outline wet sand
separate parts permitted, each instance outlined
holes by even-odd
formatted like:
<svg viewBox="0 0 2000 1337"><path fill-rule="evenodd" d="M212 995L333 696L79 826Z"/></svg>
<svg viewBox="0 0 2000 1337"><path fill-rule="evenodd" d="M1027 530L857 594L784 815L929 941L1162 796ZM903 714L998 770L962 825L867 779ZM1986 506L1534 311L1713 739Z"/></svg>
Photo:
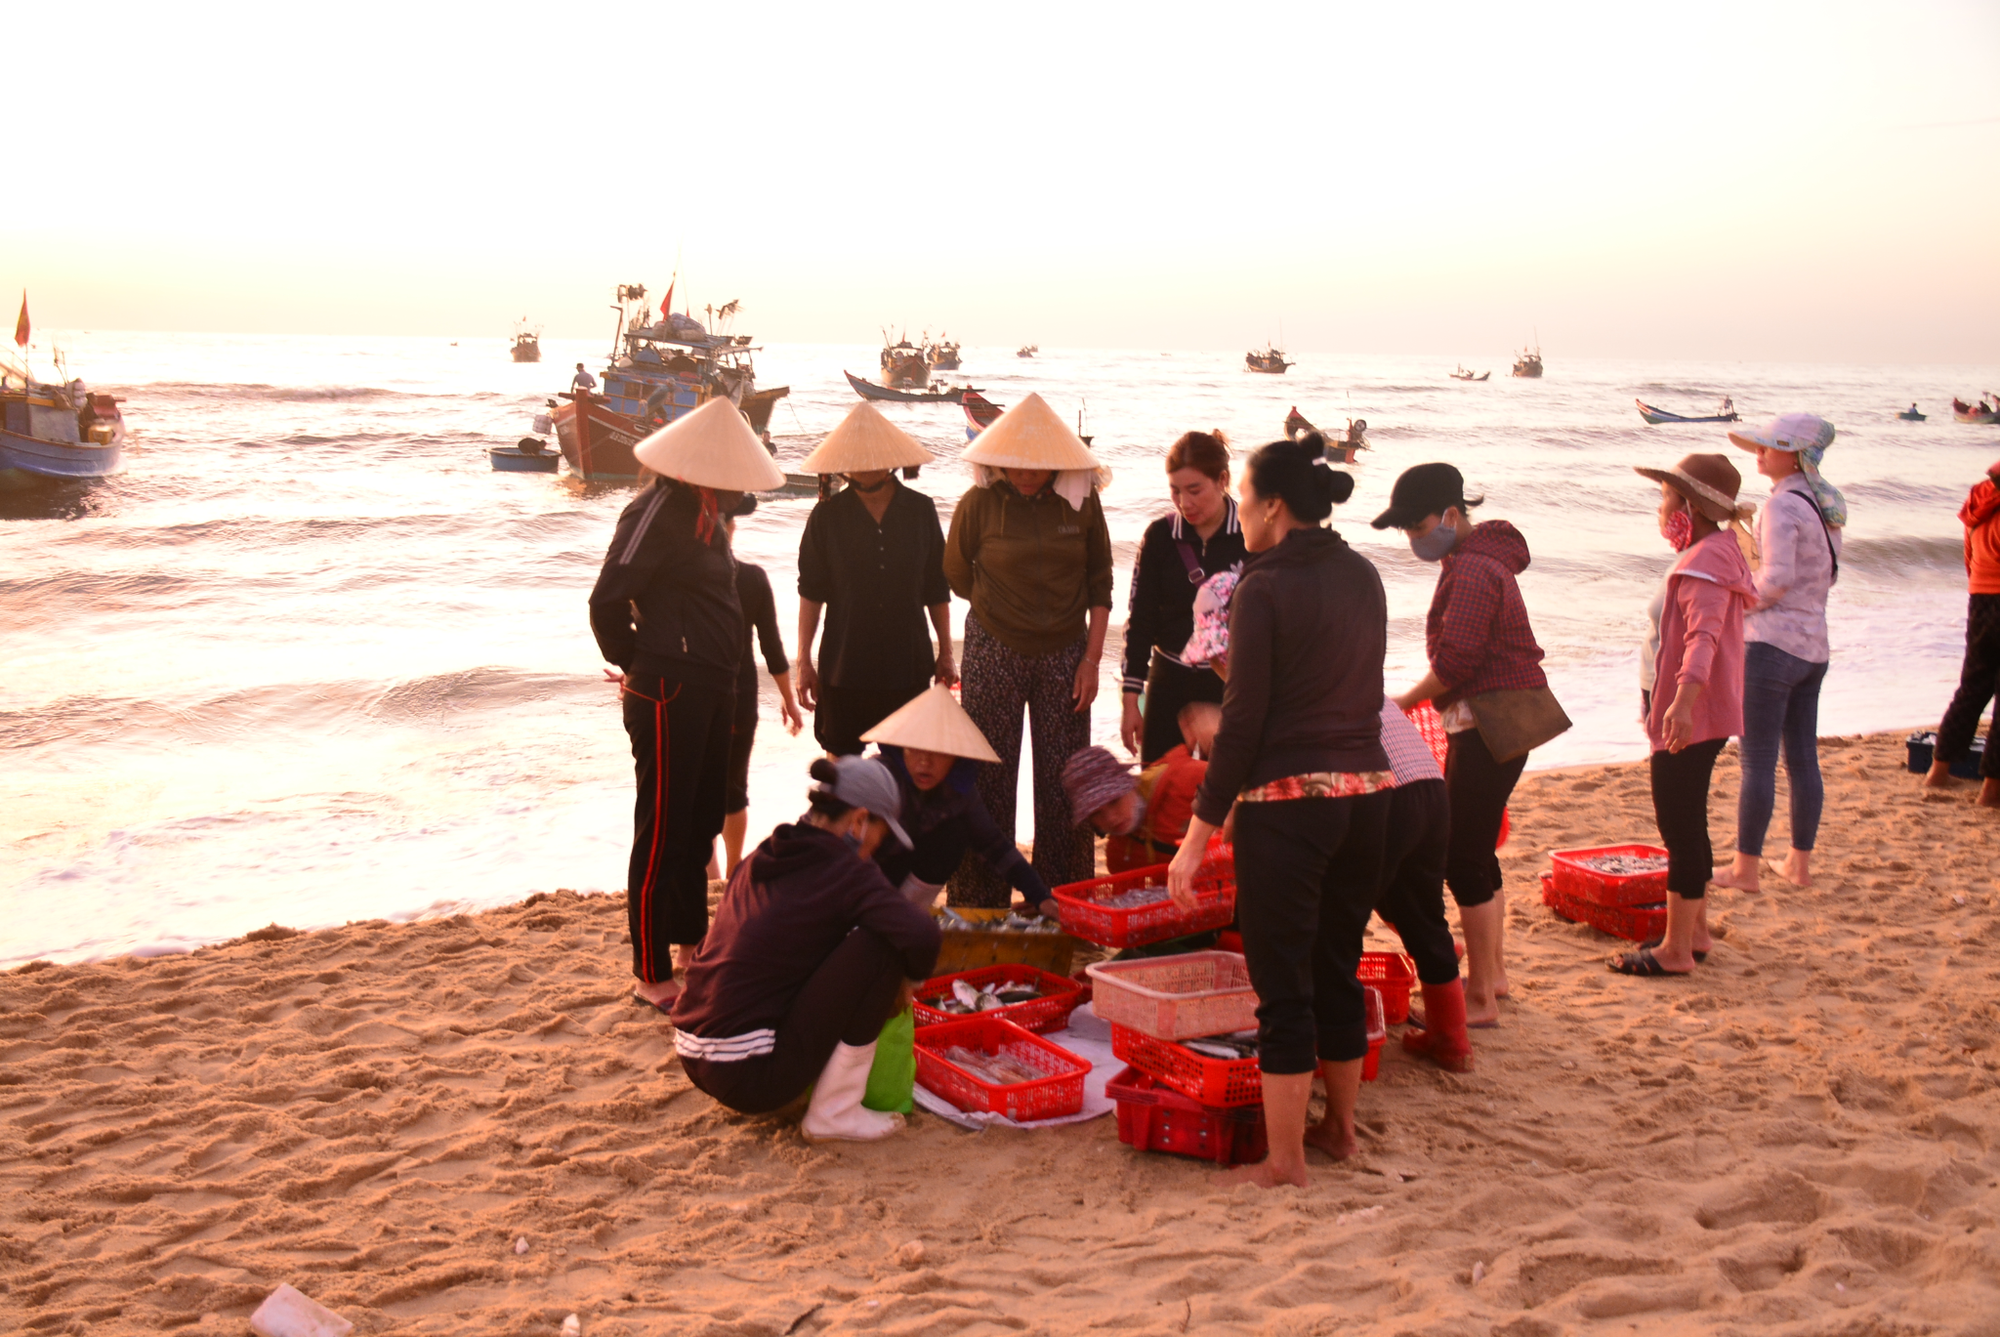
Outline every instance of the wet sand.
<svg viewBox="0 0 2000 1337"><path fill-rule="evenodd" d="M1654 836L1642 765L1531 774L1517 794L1507 868L1513 989L1500 1030L1477 1033L1478 1071L1453 1078L1403 1057L1392 1034L1379 1081L1362 1091L1360 1159L1340 1166L1314 1156L1311 1190L1217 1189L1203 1164L1122 1148L1111 1119L1047 1132L967 1132L926 1116L883 1145L810 1148L792 1127L724 1112L682 1077L663 1018L628 1002L623 898L557 893L474 917L257 935L185 956L25 968L0 976L0 1328L42 1333L242 1332L262 1296L287 1281L371 1332L551 1334L572 1311L593 1334L982 1333L1426 1333L1534 1337L1565 1332L2000 1333L2000 894L2000 815L1974 810L1969 789L1927 800L1902 766L1901 735L1826 741L1828 808L1816 888L1720 894L1712 914L1719 947L1692 980L1627 980L1603 969L1615 941L1552 917L1533 890L1549 849ZM1736 764L1724 754L1712 809L1719 847L1732 837Z"/></svg>

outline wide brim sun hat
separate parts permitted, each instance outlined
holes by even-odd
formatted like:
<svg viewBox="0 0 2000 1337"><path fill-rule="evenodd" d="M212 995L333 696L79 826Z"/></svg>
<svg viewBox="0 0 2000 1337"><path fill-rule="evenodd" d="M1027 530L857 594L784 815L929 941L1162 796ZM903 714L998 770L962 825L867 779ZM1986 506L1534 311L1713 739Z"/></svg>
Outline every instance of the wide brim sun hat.
<svg viewBox="0 0 2000 1337"><path fill-rule="evenodd" d="M946 686L935 683L860 736L863 741L932 752L996 764L1000 759L982 732Z"/></svg>
<svg viewBox="0 0 2000 1337"><path fill-rule="evenodd" d="M1755 505L1737 501L1742 476L1726 456L1714 453L1699 453L1686 456L1672 470L1635 466L1637 474L1674 488L1699 512L1714 523L1745 522L1755 513Z"/></svg>
<svg viewBox="0 0 2000 1337"><path fill-rule="evenodd" d="M1075 753L1063 765L1061 780L1071 807L1073 820L1081 823L1099 809L1135 791L1137 786L1129 767L1118 761L1106 748L1088 745Z"/></svg>
<svg viewBox="0 0 2000 1337"><path fill-rule="evenodd" d="M1836 437L1835 426L1819 415L1801 412L1778 415L1760 429L1727 432L1729 441L1740 449L1754 454L1760 447L1795 453L1811 450L1824 451Z"/></svg>
<svg viewBox="0 0 2000 1337"><path fill-rule="evenodd" d="M967 463L998 469L1048 470L1060 472L1099 469L1099 462L1078 436L1038 394L1030 393L986 427L960 457Z"/></svg>
<svg viewBox="0 0 2000 1337"><path fill-rule="evenodd" d="M920 466L934 462L935 455L890 421L870 403L862 400L801 464L804 471L820 474L849 474Z"/></svg>
<svg viewBox="0 0 2000 1337"><path fill-rule="evenodd" d="M639 463L656 473L700 487L730 491L770 491L782 486L786 479L735 403L719 395L641 441L632 451Z"/></svg>

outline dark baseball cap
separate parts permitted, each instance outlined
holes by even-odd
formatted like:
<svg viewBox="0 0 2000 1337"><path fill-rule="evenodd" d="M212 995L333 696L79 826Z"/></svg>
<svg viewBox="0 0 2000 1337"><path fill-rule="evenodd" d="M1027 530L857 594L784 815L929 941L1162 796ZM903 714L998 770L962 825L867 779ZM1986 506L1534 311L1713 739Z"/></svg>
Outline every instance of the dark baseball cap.
<svg viewBox="0 0 2000 1337"><path fill-rule="evenodd" d="M1407 529L1416 526L1427 516L1440 513L1448 507L1465 507L1464 482L1460 471L1448 463L1437 462L1418 465L1403 472L1393 486L1390 506L1372 521L1372 527L1379 530L1390 528Z"/></svg>

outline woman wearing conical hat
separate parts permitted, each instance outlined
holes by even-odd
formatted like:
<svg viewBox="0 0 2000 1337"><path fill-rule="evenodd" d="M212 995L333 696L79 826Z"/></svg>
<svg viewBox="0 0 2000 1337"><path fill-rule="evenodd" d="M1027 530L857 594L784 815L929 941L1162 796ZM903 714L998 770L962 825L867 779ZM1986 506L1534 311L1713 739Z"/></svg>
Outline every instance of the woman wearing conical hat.
<svg viewBox="0 0 2000 1337"><path fill-rule="evenodd" d="M1034 868L1052 886L1087 878L1093 872L1093 845L1069 805L1059 777L1066 758L1089 742L1089 711L1099 689L1100 662L1110 615L1113 582L1111 545L1098 491L1107 476L1082 442L1038 395L1030 394L985 429L963 455L977 480L957 504L946 545L943 568L953 591L971 602L964 633L963 705L1001 759L981 772L977 787L1001 830L1013 831L1023 710L1032 724L1035 816ZM954 902L972 906L1004 907L1008 888L988 871L971 864L954 884Z"/></svg>
<svg viewBox="0 0 2000 1337"><path fill-rule="evenodd" d="M894 471L930 463L935 456L863 400L803 463L807 471L846 477L847 487L815 505L801 537L799 563L799 694L804 708L814 712L814 737L835 756L860 753L863 733L935 681L948 685L958 681L950 634L949 591L942 568L944 537L933 500L899 482ZM826 625L817 657L813 650L823 611Z"/></svg>
<svg viewBox="0 0 2000 1337"><path fill-rule="evenodd" d="M999 761L986 739L946 686L935 684L870 730L864 737L878 745L883 762L897 779L903 800L899 818L912 843L908 848L885 841L877 847L876 860L910 900L928 907L968 853L978 855L988 869L1022 894L1030 910L1054 918L1056 908L1047 885L1019 851L1010 833L996 825L974 785L982 766Z"/></svg>
<svg viewBox="0 0 2000 1337"><path fill-rule="evenodd" d="M724 520L741 492L779 487L784 478L732 402L718 397L647 438L633 450L638 461L659 475L623 510L589 604L592 628L604 657L617 667L625 723L634 755L638 792L627 888L636 1001L667 1009L680 990L674 976L707 931L707 867L713 842L723 826L733 701L742 640L742 618Z"/></svg>

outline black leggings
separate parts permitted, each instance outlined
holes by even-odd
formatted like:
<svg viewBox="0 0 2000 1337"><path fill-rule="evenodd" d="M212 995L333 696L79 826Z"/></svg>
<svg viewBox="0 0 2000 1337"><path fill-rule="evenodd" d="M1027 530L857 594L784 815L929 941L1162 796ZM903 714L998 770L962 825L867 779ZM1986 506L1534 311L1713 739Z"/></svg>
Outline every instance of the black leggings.
<svg viewBox="0 0 2000 1337"><path fill-rule="evenodd" d="M747 1114L765 1114L790 1104L815 1082L839 1042L859 1047L874 1043L892 1014L902 983L901 957L877 933L857 927L829 954L795 998L778 1028L771 1053L731 1062L684 1057L683 1066L693 1084L725 1106Z"/></svg>
<svg viewBox="0 0 2000 1337"><path fill-rule="evenodd" d="M739 679L732 716L727 778L727 793L724 810L729 815L745 811L748 806L748 774L758 723L758 686L756 678Z"/></svg>
<svg viewBox="0 0 2000 1337"><path fill-rule="evenodd" d="M1969 596L1965 648L1959 685L1939 725L1934 757L1936 761L1955 762L1967 756L1986 705L2000 690L2000 595L1974 594ZM2000 778L2000 747L1990 735L1981 761L1981 776L1988 779Z"/></svg>
<svg viewBox="0 0 2000 1337"><path fill-rule="evenodd" d="M1196 669L1165 659L1156 651L1153 656L1146 686L1141 765L1148 765L1183 741L1178 722L1179 711L1190 702L1221 702L1225 686L1218 675L1206 668Z"/></svg>
<svg viewBox="0 0 2000 1337"><path fill-rule="evenodd" d="M635 977L648 983L671 979L671 946L700 944L708 926L707 867L715 837L722 831L733 692L634 672L628 675L622 697L623 719L633 751L637 789L634 841L628 868L628 917Z"/></svg>
<svg viewBox="0 0 2000 1337"><path fill-rule="evenodd" d="M1236 808L1237 917L1248 968L1257 995L1262 1071L1276 1075L1311 1073L1319 1061L1336 1062L1365 1058L1367 1048L1365 1000L1356 976L1365 929L1381 889L1383 852L1393 794L1381 792L1363 796L1241 803Z"/></svg>
<svg viewBox="0 0 2000 1337"><path fill-rule="evenodd" d="M1444 879L1451 817L1447 786L1443 780L1422 780L1396 787L1393 793L1383 861L1384 887L1377 908L1385 920L1394 925L1424 984L1444 985L1459 978L1459 961L1443 905Z"/></svg>
<svg viewBox="0 0 2000 1337"><path fill-rule="evenodd" d="M1455 901L1462 907L1474 907L1491 902L1503 883L1496 849L1506 806L1525 766L1526 754L1505 763L1496 762L1477 729L1449 734L1445 776L1450 798L1450 839L1445 878Z"/></svg>
<svg viewBox="0 0 2000 1337"><path fill-rule="evenodd" d="M1686 900L1701 900L1714 871L1713 852L1708 825L1708 797L1713 769L1727 738L1717 738L1689 745L1677 754L1662 750L1650 754L1651 788L1657 826L1669 856L1668 890Z"/></svg>

